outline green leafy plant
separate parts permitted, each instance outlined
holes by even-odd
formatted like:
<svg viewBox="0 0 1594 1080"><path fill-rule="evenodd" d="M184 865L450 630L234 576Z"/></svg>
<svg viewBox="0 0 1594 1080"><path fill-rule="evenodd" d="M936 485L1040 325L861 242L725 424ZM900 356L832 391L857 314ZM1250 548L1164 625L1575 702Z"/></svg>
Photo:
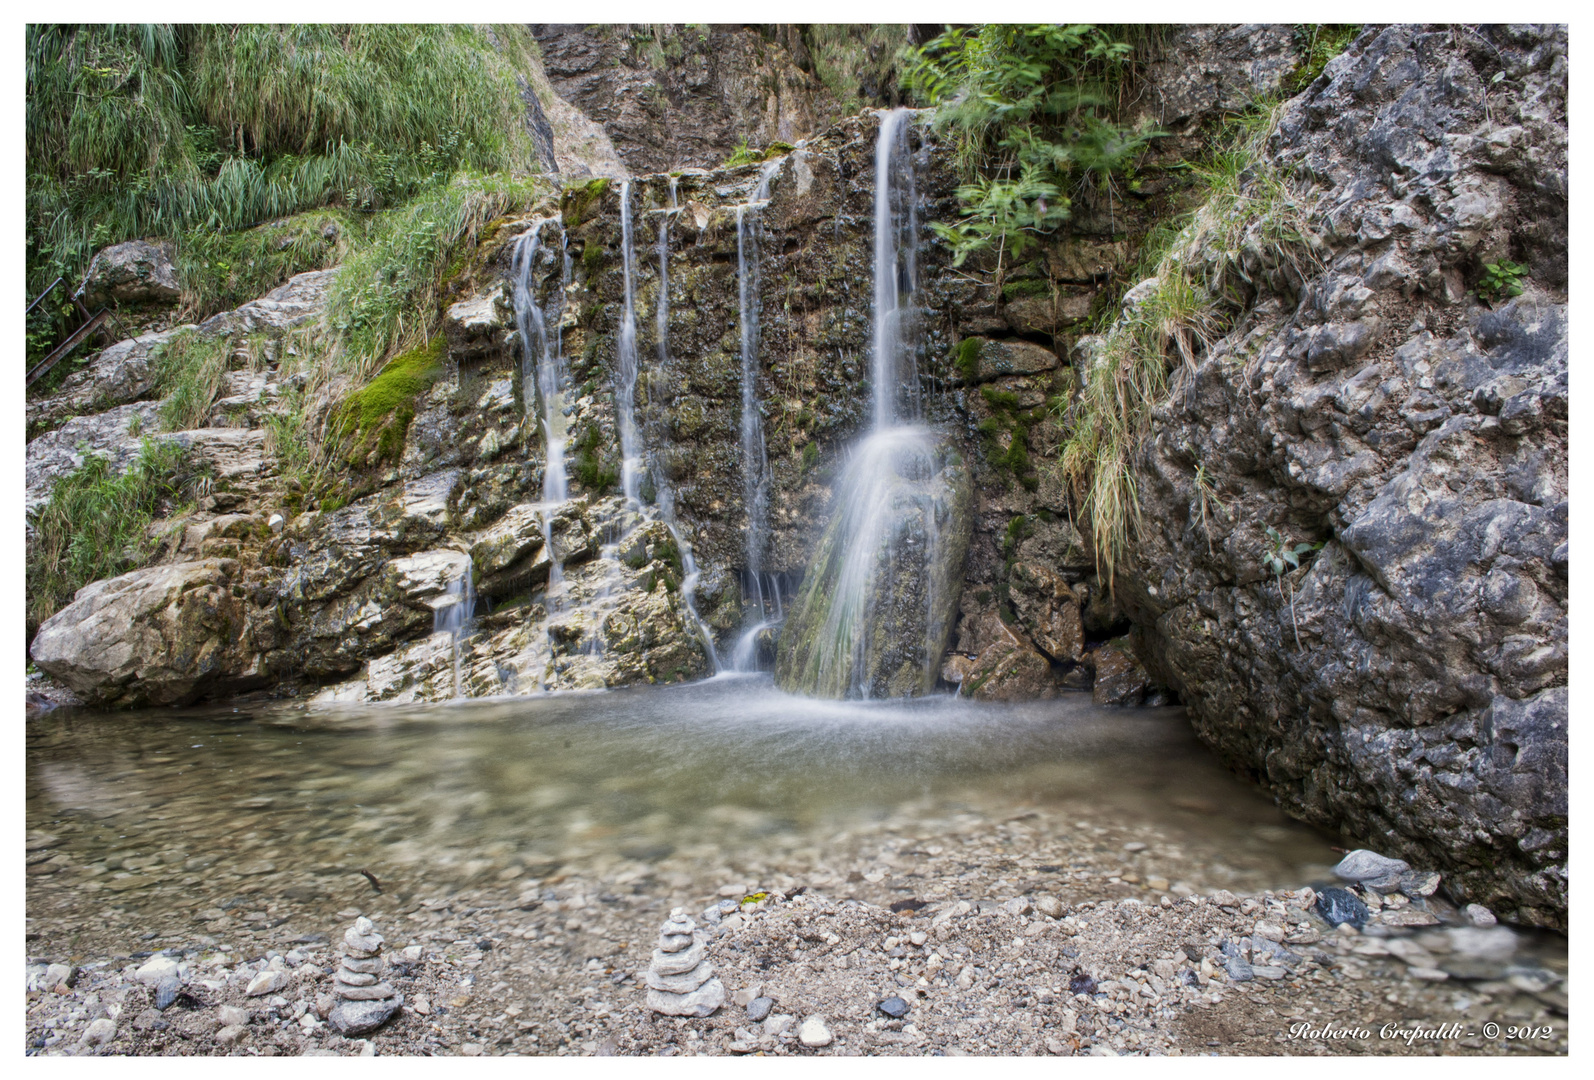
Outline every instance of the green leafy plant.
<svg viewBox="0 0 1594 1080"><path fill-rule="evenodd" d="M1299 24L1294 27L1292 35L1293 44L1298 57L1298 67L1287 82L1290 92L1299 92L1316 80L1329 61L1345 51L1363 29L1360 24Z"/></svg>
<svg viewBox="0 0 1594 1080"><path fill-rule="evenodd" d="M1289 571L1300 568L1301 557L1322 547L1323 543L1293 543L1272 525L1266 528L1267 537L1262 554L1262 565L1274 575L1281 601L1286 600L1285 585ZM1295 612L1295 598L1291 582L1287 600L1291 615L1297 649L1301 648Z"/></svg>
<svg viewBox="0 0 1594 1080"><path fill-rule="evenodd" d="M1051 232L1069 217L1072 197L1096 191L1111 199L1114 177L1129 171L1158 131L1148 125L1131 128L1111 119L1112 91L1135 52L1134 45L1090 24L987 25L971 29L953 28L914 53L903 82L923 102L937 107L935 126L953 133L955 151L968 181L957 190L963 216L955 223L931 225L953 249L955 266L977 252L994 251L999 269L1005 257L1018 257L1042 235Z"/></svg>
<svg viewBox="0 0 1594 1080"><path fill-rule="evenodd" d="M236 260L185 253L194 235L234 231L317 207L336 205L366 212L394 205L425 189L445 184L458 169L529 173L537 160L524 124L519 85L530 69L534 43L525 27L493 27L499 49L487 43L485 28L456 25L32 25L26 27L26 260L28 293L35 295L57 276L79 279L95 249L134 237L165 237L177 243L180 273L197 267L229 274ZM189 296L225 301L219 290L182 275ZM52 318L49 336L58 340L68 323Z"/></svg>
<svg viewBox="0 0 1594 1080"><path fill-rule="evenodd" d="M1520 280L1527 274L1527 268L1508 260L1502 260L1497 262L1484 264L1476 289L1476 294L1482 299L1491 303L1499 299L1518 296L1524 291Z"/></svg>

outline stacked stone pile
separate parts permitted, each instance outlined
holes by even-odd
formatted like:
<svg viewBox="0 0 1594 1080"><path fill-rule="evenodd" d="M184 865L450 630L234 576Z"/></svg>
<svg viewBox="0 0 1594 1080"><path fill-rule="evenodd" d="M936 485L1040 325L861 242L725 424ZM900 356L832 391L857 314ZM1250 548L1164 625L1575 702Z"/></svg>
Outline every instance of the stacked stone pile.
<svg viewBox="0 0 1594 1080"><path fill-rule="evenodd" d="M386 967L381 952L384 940L368 917L360 917L345 934L340 965L334 976L334 993L339 1000L326 1019L343 1036L352 1037L367 1034L382 1025L400 1009L404 1000L391 985L381 979Z"/></svg>
<svg viewBox="0 0 1594 1080"><path fill-rule="evenodd" d="M646 974L647 1006L654 1011L665 1015L706 1017L714 1013L725 1001L725 990L720 980L714 977L714 967L706 957L707 935L696 931L696 922L680 907L672 910L670 918L663 924L658 944Z"/></svg>

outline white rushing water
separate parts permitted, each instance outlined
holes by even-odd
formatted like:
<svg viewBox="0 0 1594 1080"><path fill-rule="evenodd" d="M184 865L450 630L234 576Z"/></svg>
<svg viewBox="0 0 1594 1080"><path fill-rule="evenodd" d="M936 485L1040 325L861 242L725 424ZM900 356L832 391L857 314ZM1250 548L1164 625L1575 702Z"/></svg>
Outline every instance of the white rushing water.
<svg viewBox="0 0 1594 1080"><path fill-rule="evenodd" d="M921 424L914 357L917 225L914 178L907 134L911 110L899 109L882 113L875 158L873 323L871 341L872 424L870 432L853 447L837 487L832 520L808 574L818 576L803 586L803 605L823 604L824 622L803 632L813 632L804 667L811 679L802 684L812 693L866 698L873 695L875 673L870 671L876 608L886 593L903 591L902 574L922 574L927 600L927 641L920 647L925 665L939 665L939 647L928 640L940 630L933 617L936 598L933 573L939 541L936 434ZM920 530L926 548L905 561L897 549L899 533L906 536Z"/></svg>
<svg viewBox="0 0 1594 1080"><path fill-rule="evenodd" d="M911 109L894 109L882 115L876 151L876 183L874 213L874 301L871 356L874 432L884 431L898 421L897 397L905 392L914 413L917 406L917 374L906 346L908 304L916 285L917 218L915 204L916 193L907 137Z"/></svg>

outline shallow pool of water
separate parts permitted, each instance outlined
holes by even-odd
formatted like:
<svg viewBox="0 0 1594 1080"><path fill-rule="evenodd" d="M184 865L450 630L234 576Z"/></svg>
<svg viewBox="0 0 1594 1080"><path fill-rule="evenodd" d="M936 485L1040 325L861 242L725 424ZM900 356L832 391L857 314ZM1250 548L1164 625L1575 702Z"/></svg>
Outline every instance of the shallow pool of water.
<svg viewBox="0 0 1594 1080"><path fill-rule="evenodd" d="M779 693L765 675L716 679L694 685L429 705L320 709L280 705L102 714L63 710L30 719L27 726L27 824L35 842L28 890L29 919L59 931L107 917L160 930L178 913L219 905L268 925L371 901L374 877L386 902L485 886L509 892L571 877L687 898L712 895L725 880L778 885L801 881L892 895L955 888L960 869L1003 860L1017 877L1033 867L1111 891L1290 888L1323 877L1335 857L1327 836L1287 819L1257 790L1232 778L1196 740L1180 709L1123 710L1095 707L1085 695L1022 705L989 705L948 698L885 702L821 702Z"/></svg>

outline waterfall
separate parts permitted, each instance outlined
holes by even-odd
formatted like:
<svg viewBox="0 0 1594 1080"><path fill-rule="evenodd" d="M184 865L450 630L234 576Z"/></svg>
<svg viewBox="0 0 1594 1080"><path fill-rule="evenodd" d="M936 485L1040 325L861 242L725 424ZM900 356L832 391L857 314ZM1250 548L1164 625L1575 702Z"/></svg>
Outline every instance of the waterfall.
<svg viewBox="0 0 1594 1080"><path fill-rule="evenodd" d="M915 186L907 138L910 109L895 109L883 114L876 150L876 183L874 213L874 271L871 376L873 385L874 431L883 431L897 422L897 395L905 389L914 415L918 412L917 372L906 349L911 298L916 286L917 223Z"/></svg>
<svg viewBox="0 0 1594 1080"><path fill-rule="evenodd" d="M558 218L537 221L517 240L512 259L511 290L522 347L522 389L526 415L531 418L540 404L540 421L545 447L543 501L553 504L568 499L564 398L569 381L562 354L563 288L553 302L553 335L548 334L548 317L534 297L533 275L540 255L542 229L550 223L560 225L562 279L568 276L567 238Z"/></svg>
<svg viewBox="0 0 1594 1080"><path fill-rule="evenodd" d="M872 426L852 451L837 488L836 505L787 618L778 646L776 677L782 688L831 697L903 696L926 693L933 686L955 611L971 526L972 486L968 469L948 440L921 424L916 362L917 213L908 124L910 109L883 112L875 157L873 324L871 338Z"/></svg>
<svg viewBox="0 0 1594 1080"><path fill-rule="evenodd" d="M768 511L770 478L766 443L757 388L760 365L760 209L768 202L770 181L780 170L784 157L764 164L752 201L736 207L741 378L741 408L740 443L744 502L747 515L745 585L744 598L753 605L743 619L744 629L733 652L732 670L744 672L757 670L757 639L761 633L779 624L781 613L769 611L764 561L769 539ZM771 580L771 592L778 592Z"/></svg>
<svg viewBox="0 0 1594 1080"><path fill-rule="evenodd" d="M446 632L452 636L452 646L454 698L462 697L461 662L461 639L469 633L475 605L471 567L468 563L462 576L449 584L445 594L447 602L434 609L433 633Z"/></svg>
<svg viewBox="0 0 1594 1080"><path fill-rule="evenodd" d="M635 314L631 201L631 181L625 179L621 186L622 255L624 294L622 320L619 328L616 379L616 423L619 430L622 456L621 486L628 503L640 504L640 473L642 458L639 434L634 415L635 390L638 371L637 343Z"/></svg>
<svg viewBox="0 0 1594 1080"><path fill-rule="evenodd" d="M683 602L708 655L713 670L718 673L720 665L712 635L697 612L695 601L695 591L701 575L697 567L690 542L686 540L678 526L674 511L674 492L656 455L651 459L656 503L661 518L669 529L681 555L683 574L681 589ZM669 363L668 328L669 307L668 286L669 225L679 210L677 177L671 176L669 180L669 208L659 213L658 240L659 280L655 322L659 373L665 372Z"/></svg>

